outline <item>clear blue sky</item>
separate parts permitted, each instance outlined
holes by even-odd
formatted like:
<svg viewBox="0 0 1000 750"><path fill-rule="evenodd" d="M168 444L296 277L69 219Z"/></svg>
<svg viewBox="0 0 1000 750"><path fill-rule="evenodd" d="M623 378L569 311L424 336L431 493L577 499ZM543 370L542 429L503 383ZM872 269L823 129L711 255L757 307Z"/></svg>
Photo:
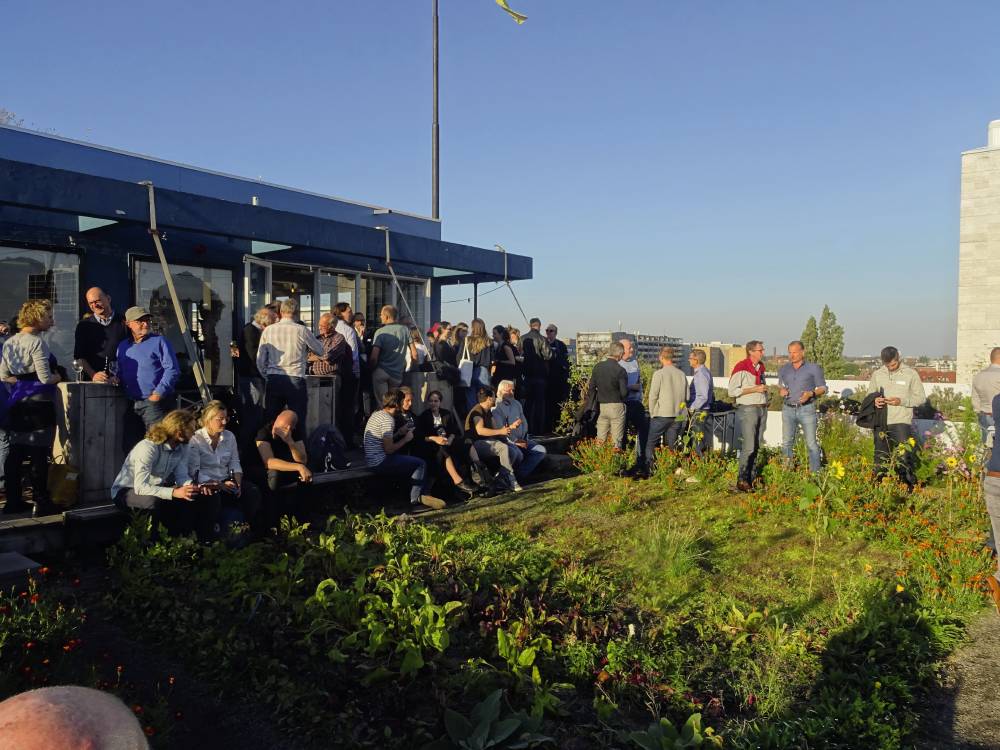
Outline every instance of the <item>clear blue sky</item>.
<svg viewBox="0 0 1000 750"><path fill-rule="evenodd" d="M910 353L954 352L960 153L985 144L987 122L1000 116L1000 79L995 58L1000 5L994 2L676 2L668 0L510 0L530 20L519 27L490 0L441 0L442 206L445 239L490 247L496 242L535 258L535 280L516 286L529 313L561 323L563 333L616 327L702 339L762 338L779 348L828 302L845 326L848 353L871 352L890 342ZM205 2L4 3L4 43L0 53L0 103L33 125L71 137L403 210L430 213L430 0L204 3ZM517 322L516 310L506 291L483 297L480 311L488 322ZM469 319L470 305L446 304L445 317Z"/></svg>

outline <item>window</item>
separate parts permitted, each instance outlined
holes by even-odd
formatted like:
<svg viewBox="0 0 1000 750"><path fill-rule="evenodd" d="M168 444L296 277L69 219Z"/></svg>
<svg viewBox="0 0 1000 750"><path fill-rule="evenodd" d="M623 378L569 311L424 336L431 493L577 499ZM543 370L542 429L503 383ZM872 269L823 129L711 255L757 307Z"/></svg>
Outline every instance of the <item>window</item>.
<svg viewBox="0 0 1000 750"><path fill-rule="evenodd" d="M48 299L52 301L55 325L43 336L59 364L72 373L71 364L73 357L75 327L79 319L79 258L76 254L36 250L28 250L0 247L0 277L3 281L0 285L0 320L5 320L13 326L17 313L24 301L31 299Z"/></svg>
<svg viewBox="0 0 1000 750"><path fill-rule="evenodd" d="M347 302L354 310L355 304L355 276L324 271L319 271L319 297L318 314L333 313L333 306L340 302Z"/></svg>
<svg viewBox="0 0 1000 750"><path fill-rule="evenodd" d="M385 305L395 303L395 295L393 294L392 283L390 279L374 277L362 277L361 282L361 302L367 325L371 328L377 328L381 325L380 320L380 310Z"/></svg>
<svg viewBox="0 0 1000 750"><path fill-rule="evenodd" d="M412 324L417 326L422 332L427 330L428 326L427 313L426 282L401 281L400 285L413 317ZM401 321L407 317L406 307L399 301L398 306Z"/></svg>
<svg viewBox="0 0 1000 750"><path fill-rule="evenodd" d="M231 386L233 382L232 361L229 352L229 344L232 339L233 285L230 271L172 264L170 268L180 304L203 366L207 382L211 384ZM186 348L183 342L161 266L158 262L136 261L136 303L147 308L153 319L153 329L167 338L178 356L182 373L178 387L184 389L195 388Z"/></svg>

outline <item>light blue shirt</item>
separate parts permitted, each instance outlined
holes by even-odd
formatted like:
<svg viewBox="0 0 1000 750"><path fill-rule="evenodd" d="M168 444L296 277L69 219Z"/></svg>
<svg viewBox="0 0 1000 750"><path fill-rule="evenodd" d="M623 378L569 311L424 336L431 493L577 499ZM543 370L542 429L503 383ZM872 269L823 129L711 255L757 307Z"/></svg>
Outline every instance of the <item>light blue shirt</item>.
<svg viewBox="0 0 1000 750"><path fill-rule="evenodd" d="M528 435L528 425L525 418L522 405L518 400L512 398L508 400L499 399L492 411L494 427L507 426L513 425L516 420L521 419L521 424L510 433L509 441L514 442L521 440L527 441Z"/></svg>
<svg viewBox="0 0 1000 750"><path fill-rule="evenodd" d="M122 489L131 488L137 495L168 499L172 497L173 487L192 484L188 471L189 456L188 445L182 444L172 449L168 443L158 444L144 438L129 453L111 488L111 497L115 498Z"/></svg>
<svg viewBox="0 0 1000 750"><path fill-rule="evenodd" d="M627 378L627 384L629 388L625 401L642 401L643 395L641 384L641 371L638 361L634 358L627 360L623 359L619 361L619 365L625 370ZM636 385L641 387L637 390L631 390Z"/></svg>

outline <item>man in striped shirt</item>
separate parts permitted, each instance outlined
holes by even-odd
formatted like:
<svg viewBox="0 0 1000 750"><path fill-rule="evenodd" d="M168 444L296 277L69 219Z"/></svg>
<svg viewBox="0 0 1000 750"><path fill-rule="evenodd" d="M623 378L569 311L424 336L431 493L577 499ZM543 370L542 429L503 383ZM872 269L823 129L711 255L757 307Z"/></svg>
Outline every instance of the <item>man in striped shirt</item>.
<svg viewBox="0 0 1000 750"><path fill-rule="evenodd" d="M285 299L280 304L280 320L262 331L257 356L257 366L265 381L265 422L271 422L285 407L297 413L299 424L306 424L307 394L305 377L307 364L307 350L326 358L327 353L322 344L309 329L294 320L297 304L294 299Z"/></svg>

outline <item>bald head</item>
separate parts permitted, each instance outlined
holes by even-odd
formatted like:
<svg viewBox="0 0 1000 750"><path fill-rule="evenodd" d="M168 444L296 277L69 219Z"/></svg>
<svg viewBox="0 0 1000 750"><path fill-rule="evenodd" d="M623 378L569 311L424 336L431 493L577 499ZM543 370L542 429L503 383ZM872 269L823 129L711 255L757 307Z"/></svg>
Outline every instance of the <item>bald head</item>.
<svg viewBox="0 0 1000 750"><path fill-rule="evenodd" d="M281 427L290 430L294 429L297 425L298 421L298 417L297 413L291 410L283 410L276 418L274 424L275 428Z"/></svg>
<svg viewBox="0 0 1000 750"><path fill-rule="evenodd" d="M16 695L0 703L0 747L24 750L146 750L148 745L142 729L132 712L117 698L109 693L78 686L57 686L38 689Z"/></svg>
<svg viewBox="0 0 1000 750"><path fill-rule="evenodd" d="M106 318L112 314L111 300L110 296L104 292L104 290L98 287L94 287L87 290L85 297L86 302L91 312L100 317Z"/></svg>
<svg viewBox="0 0 1000 750"><path fill-rule="evenodd" d="M994 347L991 351L990 358L991 364L1000 365L1000 347Z"/></svg>

